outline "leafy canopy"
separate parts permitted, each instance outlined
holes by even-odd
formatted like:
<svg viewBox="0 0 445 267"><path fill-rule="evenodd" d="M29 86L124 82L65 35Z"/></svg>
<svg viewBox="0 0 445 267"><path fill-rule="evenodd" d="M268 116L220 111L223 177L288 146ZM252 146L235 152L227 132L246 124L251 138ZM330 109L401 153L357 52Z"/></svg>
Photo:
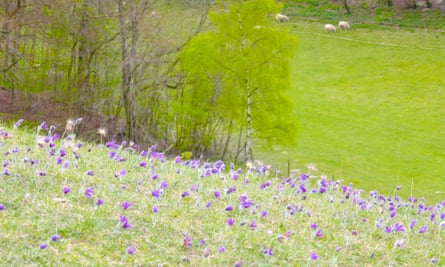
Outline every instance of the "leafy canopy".
<svg viewBox="0 0 445 267"><path fill-rule="evenodd" d="M260 0L234 1L216 1L216 7L209 15L213 25L212 30L199 34L182 50L182 64L187 76L188 94L193 96L195 111L212 112L217 117L222 117L227 120L236 121L240 129L246 129L249 122L246 111L250 105L251 115L251 123L255 137L270 141L284 141L291 142L295 140L296 132L296 119L293 112L293 101L286 95L290 88L290 62L297 47L297 40L295 36L290 35L286 29L278 26L274 19L274 15L279 12L281 6L272 0Z"/></svg>

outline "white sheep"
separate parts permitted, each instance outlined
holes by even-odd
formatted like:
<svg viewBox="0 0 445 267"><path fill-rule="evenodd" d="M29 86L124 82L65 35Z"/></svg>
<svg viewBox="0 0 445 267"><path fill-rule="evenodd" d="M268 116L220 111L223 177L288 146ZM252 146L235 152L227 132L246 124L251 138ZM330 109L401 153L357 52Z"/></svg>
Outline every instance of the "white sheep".
<svg viewBox="0 0 445 267"><path fill-rule="evenodd" d="M349 22L345 21L340 21L338 24L339 29L344 30L348 30L350 29L350 25Z"/></svg>
<svg viewBox="0 0 445 267"><path fill-rule="evenodd" d="M330 33L328 32L336 32L336 27L334 25L330 24L326 24L325 23L324 28L326 31L326 32Z"/></svg>
<svg viewBox="0 0 445 267"><path fill-rule="evenodd" d="M277 22L287 22L289 21L289 17L285 15L279 13L277 14L276 14L275 18Z"/></svg>

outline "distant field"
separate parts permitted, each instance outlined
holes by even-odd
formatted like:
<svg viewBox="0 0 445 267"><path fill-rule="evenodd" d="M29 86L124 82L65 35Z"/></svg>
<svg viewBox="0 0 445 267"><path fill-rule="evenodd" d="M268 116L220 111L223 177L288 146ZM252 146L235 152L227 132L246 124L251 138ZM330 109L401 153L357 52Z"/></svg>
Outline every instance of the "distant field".
<svg viewBox="0 0 445 267"><path fill-rule="evenodd" d="M350 31L327 34L323 31L321 23L296 22L287 26L300 38L300 47L293 64L293 96L297 103L295 115L300 124L298 147L276 147L272 153L267 149L259 157L286 171L288 159L292 168L298 168L312 162L330 177L334 177L368 190L376 189L387 194L393 191L396 186L402 185L402 195L406 197L412 193L416 196L427 196L432 201L445 199L445 38L444 32L406 31L394 29L375 30L353 27Z"/></svg>

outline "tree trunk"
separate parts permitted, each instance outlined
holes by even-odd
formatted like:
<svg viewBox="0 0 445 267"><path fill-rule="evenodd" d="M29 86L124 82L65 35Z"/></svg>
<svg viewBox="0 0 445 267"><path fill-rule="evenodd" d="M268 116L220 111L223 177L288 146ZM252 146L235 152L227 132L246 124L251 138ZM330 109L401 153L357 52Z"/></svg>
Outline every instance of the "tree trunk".
<svg viewBox="0 0 445 267"><path fill-rule="evenodd" d="M246 139L245 152L246 162L249 161L253 161L252 142L251 138L252 130L251 120L252 116L251 111L251 107L252 103L251 94L252 93L250 87L248 80L245 80L245 86L247 94L247 98L246 119Z"/></svg>
<svg viewBox="0 0 445 267"><path fill-rule="evenodd" d="M118 0L118 7L120 26L121 42L122 64L122 96L125 113L126 129L126 135L130 140L134 140L134 131L135 121L132 102L133 102L133 95L134 93L132 89L132 60L131 55L134 51L129 52L129 32L125 15L126 11L124 5L126 4L124 0Z"/></svg>
<svg viewBox="0 0 445 267"><path fill-rule="evenodd" d="M351 12L348 5L347 0L344 0L344 6L348 14L351 14Z"/></svg>

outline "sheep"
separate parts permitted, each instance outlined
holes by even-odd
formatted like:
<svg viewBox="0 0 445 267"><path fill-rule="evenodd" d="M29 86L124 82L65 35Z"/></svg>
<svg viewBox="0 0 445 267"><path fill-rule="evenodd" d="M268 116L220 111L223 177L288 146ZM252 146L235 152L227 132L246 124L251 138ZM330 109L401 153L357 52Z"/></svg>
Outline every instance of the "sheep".
<svg viewBox="0 0 445 267"><path fill-rule="evenodd" d="M324 28L326 31L326 32L330 33L328 32L336 32L336 27L334 25L330 24L326 24L325 23Z"/></svg>
<svg viewBox="0 0 445 267"><path fill-rule="evenodd" d="M275 18L277 22L287 22L289 21L289 17L285 15L279 13L277 14L276 14Z"/></svg>
<svg viewBox="0 0 445 267"><path fill-rule="evenodd" d="M339 29L344 30L348 30L350 29L350 25L349 22L345 21L340 21L338 24Z"/></svg>

